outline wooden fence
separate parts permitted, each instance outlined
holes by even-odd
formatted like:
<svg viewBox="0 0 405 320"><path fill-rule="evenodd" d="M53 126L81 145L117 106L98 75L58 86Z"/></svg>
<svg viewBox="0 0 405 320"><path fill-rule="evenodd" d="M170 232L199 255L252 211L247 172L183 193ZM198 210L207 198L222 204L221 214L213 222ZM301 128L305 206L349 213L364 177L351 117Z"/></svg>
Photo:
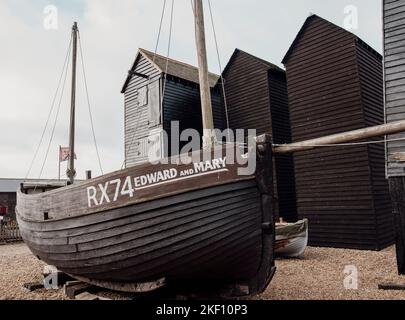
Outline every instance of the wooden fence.
<svg viewBox="0 0 405 320"><path fill-rule="evenodd" d="M12 220L10 221L4 222L0 221L0 245L6 243L20 241L22 241L22 239L17 222Z"/></svg>

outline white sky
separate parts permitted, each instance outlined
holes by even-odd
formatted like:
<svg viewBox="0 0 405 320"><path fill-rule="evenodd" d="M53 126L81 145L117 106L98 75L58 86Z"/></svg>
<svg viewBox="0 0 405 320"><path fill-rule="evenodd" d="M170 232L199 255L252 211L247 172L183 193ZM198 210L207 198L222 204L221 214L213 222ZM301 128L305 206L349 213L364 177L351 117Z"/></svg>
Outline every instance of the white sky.
<svg viewBox="0 0 405 320"><path fill-rule="evenodd" d="M60 73L70 36L71 26L74 20L79 21L96 132L105 173L119 169L124 159L124 112L123 98L120 91L138 47L154 50L163 0L53 0L1 0L0 5L0 124L0 177L24 178L43 130ZM223 67L236 47L281 66L281 60L310 12L317 14L343 27L346 16L345 7L354 5L358 10L358 28L352 31L381 53L382 41L381 0L211 0ZM171 57L196 65L193 22L190 0L175 0L175 6ZM99 172L90 129L90 125L81 75L79 74L78 86L76 151L78 158L76 167L80 178L84 176L84 171L91 168L96 176ZM58 146L68 146L69 99L70 87L69 80L43 177L56 179L58 171ZM55 5L58 9L58 30L46 30L43 25L45 17L44 8L48 5ZM206 11L207 25L207 42L211 72L219 72L211 29ZM37 178L43 161L50 134L49 128L30 177ZM158 52L166 54L169 20L167 15ZM66 162L62 167L62 173L66 171Z"/></svg>

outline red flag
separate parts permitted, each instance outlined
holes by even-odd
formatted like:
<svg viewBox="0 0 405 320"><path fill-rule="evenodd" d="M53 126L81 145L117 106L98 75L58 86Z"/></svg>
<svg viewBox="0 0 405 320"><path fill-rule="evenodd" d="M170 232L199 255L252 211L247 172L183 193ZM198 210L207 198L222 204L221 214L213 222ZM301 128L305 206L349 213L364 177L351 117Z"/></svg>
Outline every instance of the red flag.
<svg viewBox="0 0 405 320"><path fill-rule="evenodd" d="M70 148L68 147L60 147L59 157L59 161L62 162L68 161L70 158ZM76 153L75 155L75 159L77 159Z"/></svg>
<svg viewBox="0 0 405 320"><path fill-rule="evenodd" d="M3 216L8 214L8 208L9 207L5 206L0 205L0 216Z"/></svg>

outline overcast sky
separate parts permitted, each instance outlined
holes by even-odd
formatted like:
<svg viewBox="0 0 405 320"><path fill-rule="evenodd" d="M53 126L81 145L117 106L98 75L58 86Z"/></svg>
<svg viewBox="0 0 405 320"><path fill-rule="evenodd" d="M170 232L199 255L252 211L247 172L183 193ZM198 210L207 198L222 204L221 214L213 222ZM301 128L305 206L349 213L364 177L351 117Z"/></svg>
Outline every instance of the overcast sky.
<svg viewBox="0 0 405 320"><path fill-rule="evenodd" d="M123 98L120 91L138 48L154 49L156 40L163 0L35 0L1 0L0 5L0 120L0 177L24 178L40 138L49 111L68 45L72 22L78 21L80 29L95 125L104 171L109 172L120 168L124 159L124 115ZM218 0L211 0L223 66L237 47L281 66L281 60L309 13L315 13L344 28L347 15L344 11L353 6L358 9L358 28L352 31L381 53L382 41L381 0ZM174 20L171 57L196 65L192 15L190 0L175 0ZM81 74L79 73L77 111L77 169L80 178L86 169L92 169L95 175L99 174L91 133ZM67 85L55 133L43 177L56 179L58 172L58 147L68 145L69 99L70 86ZM214 72L219 72L211 29L207 21L207 41L210 69ZM30 177L37 179L51 134L49 128ZM58 28L50 30L44 27L44 22L51 22L49 13L43 10L49 5L54 5L58 10ZM167 14L159 48L160 53L165 54L167 45L169 20ZM66 162L62 167L62 173L66 171Z"/></svg>

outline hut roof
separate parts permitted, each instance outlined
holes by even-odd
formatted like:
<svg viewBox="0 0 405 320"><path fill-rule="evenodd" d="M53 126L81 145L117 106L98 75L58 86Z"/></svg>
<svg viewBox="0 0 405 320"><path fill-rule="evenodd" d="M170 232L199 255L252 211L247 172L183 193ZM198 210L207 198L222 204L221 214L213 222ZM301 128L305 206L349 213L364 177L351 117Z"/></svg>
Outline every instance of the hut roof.
<svg viewBox="0 0 405 320"><path fill-rule="evenodd" d="M225 74L227 70L232 64L233 60L235 59L238 54L242 54L250 57L262 64L265 68L282 72L284 73L285 72L284 69L281 68L276 65L269 62L265 60L251 54L238 48L236 48L229 61L223 72L223 74Z"/></svg>
<svg viewBox="0 0 405 320"><path fill-rule="evenodd" d="M322 20L336 27L341 29L343 31L348 33L352 35L354 40L356 40L359 44L363 46L368 50L381 59L382 59L382 57L380 53L379 53L365 42L357 36L351 32L347 31L346 29L342 28L323 18L315 14L311 14L306 20L297 35L287 52L282 61L284 65L287 63L289 58L293 51L294 51L295 47L303 35L310 23L315 20Z"/></svg>
<svg viewBox="0 0 405 320"><path fill-rule="evenodd" d="M147 59L151 63L162 73L166 73L166 64L167 66L167 74L179 78L199 84L199 72L198 68L192 65L176 60L169 58L163 56L144 49L140 48L136 56L135 61L129 73L122 90L122 93L124 93L132 77L132 71L134 71L136 67L139 57L142 56ZM213 73L209 73L209 85L214 88L219 78L219 76Z"/></svg>

